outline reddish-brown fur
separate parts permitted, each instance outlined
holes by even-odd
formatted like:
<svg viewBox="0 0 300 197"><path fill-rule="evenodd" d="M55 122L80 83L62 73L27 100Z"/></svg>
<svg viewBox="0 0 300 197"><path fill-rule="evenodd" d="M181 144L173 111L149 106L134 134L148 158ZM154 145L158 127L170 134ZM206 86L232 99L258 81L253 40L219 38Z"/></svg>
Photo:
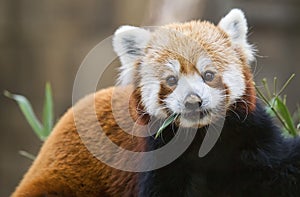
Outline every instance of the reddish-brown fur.
<svg viewBox="0 0 300 197"><path fill-rule="evenodd" d="M70 109L60 120L47 140L42 147L38 156L12 196L21 197L48 196L120 196L131 196L135 193L137 174L114 169L101 162L89 152L78 135L74 120L73 109ZM91 124L96 125L98 123L89 122L91 114L86 114L86 108L92 107L95 100L95 107L98 119L104 131L113 142L127 149L135 151L143 151L144 147L144 142L142 138L134 137L124 132L117 126L111 111L111 97L114 89L117 97L124 98L130 90L129 86L126 90L119 91L114 88L110 88L100 91L94 95L89 95L74 106L81 116L82 120L87 128L91 128ZM83 136L93 138L96 131L89 129ZM126 101L120 100L116 101L120 109L125 108ZM110 150L103 144L103 149L110 155ZM128 117L124 117L123 122L129 121ZM136 116L135 110L132 110L133 116ZM115 130L110 130L113 126Z"/></svg>

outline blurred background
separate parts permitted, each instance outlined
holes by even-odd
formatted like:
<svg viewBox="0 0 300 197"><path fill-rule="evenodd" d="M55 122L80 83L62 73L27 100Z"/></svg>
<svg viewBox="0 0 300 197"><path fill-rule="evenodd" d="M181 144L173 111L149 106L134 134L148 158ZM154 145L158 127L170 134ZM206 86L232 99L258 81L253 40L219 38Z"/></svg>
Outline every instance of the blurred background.
<svg viewBox="0 0 300 197"><path fill-rule="evenodd" d="M250 42L256 45L259 50L257 60L253 65L256 81L260 82L264 76L271 81L275 75L279 78L279 84L283 83L292 73L296 73L296 77L287 88L285 92L288 96L288 105L291 111L295 111L300 95L300 0L229 0L225 1L211 0L163 0L159 1L151 0L90 0L84 1L76 0L70 1L48 0L0 0L0 124L2 129L0 133L0 196L8 196L14 189L30 165L32 161L18 154L18 150L25 150L36 155L42 144L25 120L15 102L4 97L1 92L6 89L26 96L32 103L37 115L41 117L42 108L44 97L44 88L46 80L50 82L53 88L55 116L57 120L71 105L72 87L77 70L87 53L99 42L112 34L118 26L126 24L141 26L146 25L155 25L178 21L185 21L193 19L205 19L216 23L232 8L236 7L244 10L248 20L250 32L249 37ZM114 84L117 69L113 68L106 72L105 80L101 80L100 88L107 87Z"/></svg>

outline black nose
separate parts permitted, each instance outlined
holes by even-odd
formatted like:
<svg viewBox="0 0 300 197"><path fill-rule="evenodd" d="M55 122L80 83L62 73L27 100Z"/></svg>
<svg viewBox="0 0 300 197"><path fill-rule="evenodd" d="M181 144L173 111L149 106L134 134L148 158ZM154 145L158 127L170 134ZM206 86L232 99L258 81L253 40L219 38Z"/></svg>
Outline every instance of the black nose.
<svg viewBox="0 0 300 197"><path fill-rule="evenodd" d="M185 108L189 110L197 110L200 106L201 108L202 102L202 101L200 97L198 95L194 94L190 94L186 97L185 102Z"/></svg>

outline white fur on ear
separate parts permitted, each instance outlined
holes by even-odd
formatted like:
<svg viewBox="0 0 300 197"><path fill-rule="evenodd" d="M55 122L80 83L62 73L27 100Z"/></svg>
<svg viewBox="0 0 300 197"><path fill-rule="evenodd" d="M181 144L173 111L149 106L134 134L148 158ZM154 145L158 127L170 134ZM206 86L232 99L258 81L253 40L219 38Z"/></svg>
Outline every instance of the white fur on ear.
<svg viewBox="0 0 300 197"><path fill-rule="evenodd" d="M113 40L113 46L115 51L119 57L122 65L120 66L119 83L121 85L127 85L133 83L134 77L135 67L134 65L136 60L140 58L144 54L144 50L149 40L151 35L150 31L138 27L130 26L122 26L117 29L114 35Z"/></svg>
<svg viewBox="0 0 300 197"><path fill-rule="evenodd" d="M244 13L239 9L233 9L224 17L223 17L219 23L219 27L223 29L230 37L233 44L238 46L241 47L245 54L247 58L248 62L250 62L254 60L254 51L252 47L247 41L247 34L248 30L247 23Z"/></svg>

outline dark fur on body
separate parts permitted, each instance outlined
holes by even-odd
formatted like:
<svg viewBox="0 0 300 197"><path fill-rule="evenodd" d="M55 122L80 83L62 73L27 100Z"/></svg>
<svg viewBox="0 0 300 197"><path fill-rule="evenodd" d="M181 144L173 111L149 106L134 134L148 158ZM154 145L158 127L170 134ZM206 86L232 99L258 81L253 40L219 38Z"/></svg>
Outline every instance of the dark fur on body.
<svg viewBox="0 0 300 197"><path fill-rule="evenodd" d="M170 164L158 170L142 173L139 180L139 196L143 197L166 196L188 196L192 197L201 196L300 196L300 145L299 138L291 139L284 138L279 130L274 124L273 120L266 113L262 105L258 103L255 110L247 115L246 119L240 118L246 115L244 113L236 114L230 112L227 116L220 138L212 150L203 158L198 158L198 152L204 136L206 128L199 129L191 145L180 157ZM156 139L149 137L147 140L148 150L156 149L162 146L173 137L176 130L172 124L163 133L163 137Z"/></svg>

